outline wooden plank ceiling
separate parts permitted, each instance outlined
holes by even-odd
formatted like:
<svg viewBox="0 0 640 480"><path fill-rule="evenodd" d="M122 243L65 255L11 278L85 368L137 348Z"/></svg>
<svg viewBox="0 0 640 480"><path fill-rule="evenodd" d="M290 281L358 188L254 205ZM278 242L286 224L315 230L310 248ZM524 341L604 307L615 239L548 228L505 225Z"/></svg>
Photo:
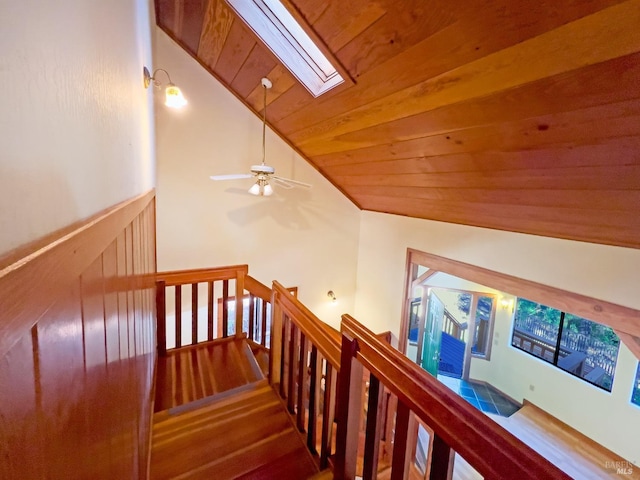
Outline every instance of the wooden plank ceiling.
<svg viewBox="0 0 640 480"><path fill-rule="evenodd" d="M640 0L502 0L453 2L449 0L290 0L286 4L302 16L350 75L353 81L314 99L222 0L156 0L157 24L257 114L262 110L261 78L267 76L275 85L268 93L268 119L272 128L362 209L525 233L640 248Z"/></svg>

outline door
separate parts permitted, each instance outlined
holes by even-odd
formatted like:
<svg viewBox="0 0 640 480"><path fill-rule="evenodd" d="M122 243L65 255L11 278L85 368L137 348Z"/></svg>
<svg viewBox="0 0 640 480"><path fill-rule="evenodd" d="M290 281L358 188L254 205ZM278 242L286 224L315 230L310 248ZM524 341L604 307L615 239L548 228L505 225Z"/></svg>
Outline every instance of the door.
<svg viewBox="0 0 640 480"><path fill-rule="evenodd" d="M429 372L435 377L437 377L438 371L444 313L444 303L430 290L429 297L424 336L422 360L422 368Z"/></svg>

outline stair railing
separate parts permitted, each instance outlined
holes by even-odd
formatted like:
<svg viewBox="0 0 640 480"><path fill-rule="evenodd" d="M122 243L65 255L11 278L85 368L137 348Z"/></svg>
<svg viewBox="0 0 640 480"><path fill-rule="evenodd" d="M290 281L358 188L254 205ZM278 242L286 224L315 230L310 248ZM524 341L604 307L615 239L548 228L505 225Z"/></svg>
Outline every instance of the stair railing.
<svg viewBox="0 0 640 480"><path fill-rule="evenodd" d="M271 343L270 370L269 374L270 382L277 390L286 403L288 411L295 416L297 428L306 435L307 446L312 453L319 455L319 463L321 470L329 466L329 458L333 455L334 435L333 427L336 410L336 399L337 377L340 367L340 355L339 334L321 321L278 282L274 282L272 290L272 303L273 309Z"/></svg>
<svg viewBox="0 0 640 480"><path fill-rule="evenodd" d="M457 452L486 479L569 479L570 477L476 409L399 352L378 339L374 334L350 316L343 315L341 324L342 340L339 394L338 402L341 406L338 413L334 479L355 479L359 432L359 423L363 410L361 402L362 368L368 369L370 373L364 454L363 480L376 478L379 442L383 422L379 407L383 388L388 389L397 398L391 472L391 480L407 479L413 462L410 433L415 430L416 417L432 429L431 450L427 467L430 479L450 479L453 462L453 452Z"/></svg>
<svg viewBox="0 0 640 480"><path fill-rule="evenodd" d="M226 267L160 272L156 275L157 339L158 354L165 355L168 349L184 347L244 333L256 345L267 348L269 344L271 313L271 290L248 274L248 265L237 265ZM167 327L171 329L171 340L168 344Z"/></svg>

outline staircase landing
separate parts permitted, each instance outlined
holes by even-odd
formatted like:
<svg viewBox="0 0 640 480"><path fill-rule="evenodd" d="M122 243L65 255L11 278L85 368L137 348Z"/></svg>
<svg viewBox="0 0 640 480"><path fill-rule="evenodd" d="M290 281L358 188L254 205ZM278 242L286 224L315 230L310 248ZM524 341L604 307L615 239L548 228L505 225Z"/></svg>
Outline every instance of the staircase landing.
<svg viewBox="0 0 640 480"><path fill-rule="evenodd" d="M214 341L167 351L167 355L160 355L157 360L156 389L154 412L166 410L245 385L265 378L245 337L229 337Z"/></svg>
<svg viewBox="0 0 640 480"><path fill-rule="evenodd" d="M151 462L151 480L160 480L182 478L215 480L238 479L278 480L283 479L305 479L316 474L318 469L278 396L264 380L168 411L155 414L154 419Z"/></svg>

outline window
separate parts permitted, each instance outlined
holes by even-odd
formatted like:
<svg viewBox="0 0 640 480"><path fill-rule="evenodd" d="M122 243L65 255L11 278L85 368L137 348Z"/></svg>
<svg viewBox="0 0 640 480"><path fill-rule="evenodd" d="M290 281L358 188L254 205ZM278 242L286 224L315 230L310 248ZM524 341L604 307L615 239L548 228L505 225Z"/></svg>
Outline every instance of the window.
<svg viewBox="0 0 640 480"><path fill-rule="evenodd" d="M472 356L488 359L490 352L495 300L494 296L488 296L476 293L460 293L458 296L457 307L467 318L473 318L472 327L471 352ZM464 325L468 325L465 320Z"/></svg>
<svg viewBox="0 0 640 480"><path fill-rule="evenodd" d="M561 369L606 390L611 391L619 347L619 338L611 328L583 318L540 304L521 298L517 300L512 339L512 345L556 366Z"/></svg>
<svg viewBox="0 0 640 480"><path fill-rule="evenodd" d="M315 97L344 82L343 78L287 9L279 0L226 0L233 9L290 71L309 91Z"/></svg>
<svg viewBox="0 0 640 480"><path fill-rule="evenodd" d="M475 318L472 347L472 354L476 356L488 358L491 344L491 337L492 317L494 310L494 298L486 296L478 296L475 313Z"/></svg>
<svg viewBox="0 0 640 480"><path fill-rule="evenodd" d="M632 394L631 402L636 405L640 406L640 362L639 362L633 387Z"/></svg>

